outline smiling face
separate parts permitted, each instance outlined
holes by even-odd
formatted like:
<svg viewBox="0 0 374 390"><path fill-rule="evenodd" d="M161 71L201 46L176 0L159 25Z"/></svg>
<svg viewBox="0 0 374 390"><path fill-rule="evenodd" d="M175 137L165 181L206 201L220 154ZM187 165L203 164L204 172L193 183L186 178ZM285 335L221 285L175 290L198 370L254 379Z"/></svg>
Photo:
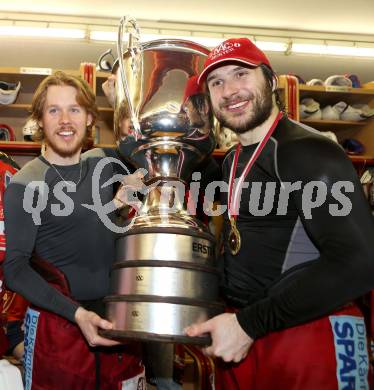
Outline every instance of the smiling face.
<svg viewBox="0 0 374 390"><path fill-rule="evenodd" d="M235 64L230 64L219 67L210 72L207 78L207 84L210 94L213 109L217 118L223 126L228 128L239 134L242 134L262 124L270 115L273 107L272 92L272 88L266 80L260 67L251 68Z"/></svg>
<svg viewBox="0 0 374 390"><path fill-rule="evenodd" d="M42 117L38 125L43 128L47 149L45 157L52 163L76 163L79 158L81 149L85 138L87 126L92 122L92 116L81 106L77 103L77 91L74 87L66 85L53 85L48 87Z"/></svg>

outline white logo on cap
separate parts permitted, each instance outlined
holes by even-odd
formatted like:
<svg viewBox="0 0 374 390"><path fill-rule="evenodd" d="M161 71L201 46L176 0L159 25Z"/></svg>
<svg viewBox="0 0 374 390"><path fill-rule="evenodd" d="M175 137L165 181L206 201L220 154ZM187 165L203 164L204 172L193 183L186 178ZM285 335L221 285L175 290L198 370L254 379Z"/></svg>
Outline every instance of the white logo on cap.
<svg viewBox="0 0 374 390"><path fill-rule="evenodd" d="M209 53L209 58L212 60L216 59L218 57L225 55L230 52L231 52L235 49L240 47L241 45L240 43L236 42L235 43L229 42L224 42L219 45L219 46L212 50L210 54Z"/></svg>

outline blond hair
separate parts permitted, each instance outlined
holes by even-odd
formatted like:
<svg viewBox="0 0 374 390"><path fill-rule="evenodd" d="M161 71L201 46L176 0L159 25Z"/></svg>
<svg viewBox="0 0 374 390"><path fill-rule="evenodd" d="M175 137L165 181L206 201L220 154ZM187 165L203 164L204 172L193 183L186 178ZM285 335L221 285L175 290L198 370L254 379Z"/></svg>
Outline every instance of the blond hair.
<svg viewBox="0 0 374 390"><path fill-rule="evenodd" d="M33 97L31 107L31 119L34 119L38 124L38 129L33 136L34 141L42 141L44 138L44 134L43 129L39 126L39 122L42 118L48 89L51 86L70 86L76 89L77 93L76 99L78 104L86 110L92 117L92 122L87 126L86 135L84 141L85 146L92 144L92 129L99 115L97 106L95 100L95 96L87 82L80 78L66 74L65 72L57 71L56 73L44 79L38 87Z"/></svg>

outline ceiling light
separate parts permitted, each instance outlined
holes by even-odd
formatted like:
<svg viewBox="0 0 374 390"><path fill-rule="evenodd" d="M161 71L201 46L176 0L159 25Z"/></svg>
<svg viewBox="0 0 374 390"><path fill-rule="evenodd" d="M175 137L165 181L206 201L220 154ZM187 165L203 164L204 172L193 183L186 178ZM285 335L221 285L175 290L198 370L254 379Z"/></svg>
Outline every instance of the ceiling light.
<svg viewBox="0 0 374 390"><path fill-rule="evenodd" d="M224 38L201 37L190 35L161 34L141 34L141 41L144 42L161 39L180 39L192 41L208 47L214 47L224 41ZM118 38L118 33L111 31L99 31L95 30L90 32L90 39L93 40L105 41L116 42Z"/></svg>
<svg viewBox="0 0 374 390"><path fill-rule="evenodd" d="M216 47L226 39L226 37L204 37L192 35L183 35L169 34L165 33L163 34L141 34L141 41L143 42L155 40L160 39L182 39L192 41L200 44L210 48ZM280 41L275 41L255 40L256 45L262 50L267 51L285 52L288 47L288 43ZM90 35L90 39L95 40L109 41L113 42L117 41L118 37L118 33L111 31L91 31Z"/></svg>
<svg viewBox="0 0 374 390"><path fill-rule="evenodd" d="M295 53L316 54L323 55L350 56L359 57L374 57L374 47L361 47L353 45L349 46L337 45L321 44L294 43L292 45L292 52Z"/></svg>
<svg viewBox="0 0 374 390"><path fill-rule="evenodd" d="M84 39L86 34L85 30L77 29L55 28L43 27L34 27L12 26L0 26L0 36L10 36L21 37L19 36L27 37L60 38L67 38Z"/></svg>
<svg viewBox="0 0 374 390"><path fill-rule="evenodd" d="M109 31L99 31L95 30L90 32L89 36L91 40L105 41L109 41L113 42L117 41L118 34L117 32Z"/></svg>
<svg viewBox="0 0 374 390"><path fill-rule="evenodd" d="M292 43L292 52L295 53L315 54L325 54L326 46L324 45L313 44L297 43Z"/></svg>
<svg viewBox="0 0 374 390"><path fill-rule="evenodd" d="M264 41L260 41L256 40L255 43L261 50L266 51L285 52L287 51L288 45L286 42L282 42Z"/></svg>
<svg viewBox="0 0 374 390"><path fill-rule="evenodd" d="M365 57L374 58L374 43L369 36L364 42L362 36L357 36L337 34L330 34L286 31L282 30L271 30L272 35L269 35L270 31L263 29L248 29L241 30L219 26L207 26L188 24L143 21L142 33L140 37L142 42L160 39L181 39L193 41L209 48L215 47L227 39L234 36L245 36L254 41L259 48L266 52L280 52L285 54L300 53L328 56ZM0 20L0 36L15 37L38 37L42 38L83 39L95 41L117 42L118 34L114 22L107 23L100 19L58 19L51 15L49 21L39 15L36 19L27 14L19 18L9 18L5 20Z"/></svg>

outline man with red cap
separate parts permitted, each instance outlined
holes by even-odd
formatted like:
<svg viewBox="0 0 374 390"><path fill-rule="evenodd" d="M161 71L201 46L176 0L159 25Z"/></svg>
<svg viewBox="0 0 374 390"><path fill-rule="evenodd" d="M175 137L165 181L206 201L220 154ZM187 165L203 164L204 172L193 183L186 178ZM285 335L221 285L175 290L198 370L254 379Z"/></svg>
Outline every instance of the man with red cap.
<svg viewBox="0 0 374 390"><path fill-rule="evenodd" d="M189 135L190 138L196 131L202 134L208 134L213 127L213 117L205 93L203 85L198 83L198 76L193 74L187 81L184 92L183 98L182 109L187 115L189 122L189 126L192 131ZM194 137L196 137L195 133Z"/></svg>
<svg viewBox="0 0 374 390"><path fill-rule="evenodd" d="M214 113L223 126L230 128L238 135L239 144L228 151L223 163L223 178L228 185L226 193L222 194L222 203L227 206L225 216L222 291L230 310L205 322L187 327L186 332L190 337L210 333L213 343L205 349L206 354L217 356L216 389L296 390L369 389L369 365L365 325L362 313L352 301L374 288L374 223L354 168L340 147L311 128L289 119L281 109L276 89L277 79L268 59L262 51L246 38L226 40L211 52L198 79L200 84L205 82L209 91Z"/></svg>

